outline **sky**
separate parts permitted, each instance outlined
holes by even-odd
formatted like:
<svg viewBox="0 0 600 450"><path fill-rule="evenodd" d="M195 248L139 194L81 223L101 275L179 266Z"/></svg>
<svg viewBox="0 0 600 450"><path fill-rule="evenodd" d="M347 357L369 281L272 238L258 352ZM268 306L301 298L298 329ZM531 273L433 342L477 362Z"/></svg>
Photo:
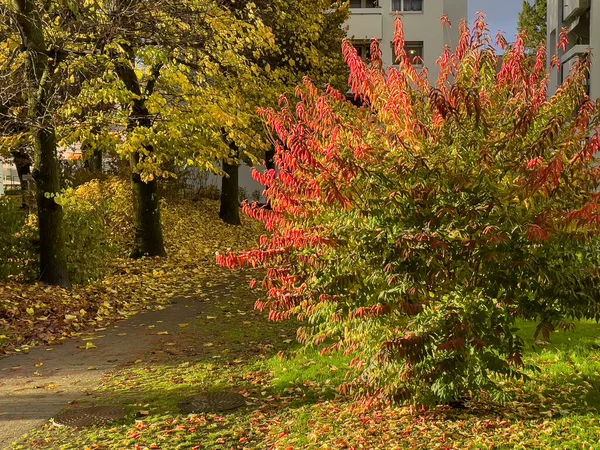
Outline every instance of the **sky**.
<svg viewBox="0 0 600 450"><path fill-rule="evenodd" d="M469 20L471 24L475 17L475 13L480 10L486 13L487 20L490 25L490 29L494 40L497 33L500 30L504 31L507 39L510 43L516 39L518 15L522 8L522 4L523 0L469 0Z"/></svg>

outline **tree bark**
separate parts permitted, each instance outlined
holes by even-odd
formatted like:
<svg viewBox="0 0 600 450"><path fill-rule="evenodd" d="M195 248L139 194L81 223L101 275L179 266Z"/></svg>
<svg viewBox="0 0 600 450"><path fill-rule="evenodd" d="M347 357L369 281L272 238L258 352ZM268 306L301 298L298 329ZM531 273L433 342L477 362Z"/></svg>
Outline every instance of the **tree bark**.
<svg viewBox="0 0 600 450"><path fill-rule="evenodd" d="M158 188L158 184L156 180L145 182L142 180L140 174L133 171L139 161L139 153L133 153L131 157L134 216L135 237L134 248L130 256L133 258L138 258L146 256L155 256L166 257L166 252L163 241Z"/></svg>
<svg viewBox="0 0 600 450"><path fill-rule="evenodd" d="M96 148L93 152L91 157L89 166L91 171L99 173L102 173L103 169L103 155L102 150Z"/></svg>
<svg viewBox="0 0 600 450"><path fill-rule="evenodd" d="M36 184L40 241L40 282L70 288L71 285L67 270L67 262L63 231L63 208L55 202L52 196L60 191L60 175L57 151L57 144L54 124L48 110L49 100L49 84L50 70L41 17L34 0L12 0L24 50L28 53L27 79L28 87L28 112L34 138L35 160L36 166L34 171Z"/></svg>
<svg viewBox="0 0 600 450"><path fill-rule="evenodd" d="M135 238L133 251L130 256L136 259L144 256L157 257L166 257L166 252L163 239L158 190L158 182L154 179L145 183L138 172L138 165L142 156L139 152L133 152L130 157L130 163L132 175ZM138 127L145 127L150 128L152 124L151 117L144 100L152 93L161 68L157 66L153 71L153 78L149 81L143 96L139 81L132 65L118 64L116 68L117 75L121 78L128 90L136 95L129 120L128 127L130 131ZM146 149L150 154L155 150L149 145Z"/></svg>
<svg viewBox="0 0 600 450"><path fill-rule="evenodd" d="M84 156L85 160L84 166L89 170L93 172L100 173L102 172L103 164L103 153L100 148L96 148L92 149L88 142L84 141L81 146L81 149ZM98 132L97 128L93 132Z"/></svg>
<svg viewBox="0 0 600 450"><path fill-rule="evenodd" d="M239 164L230 164L225 160L223 160L223 170L225 174L222 178L222 184L220 202L220 210L219 217L226 223L233 225L241 225L239 210ZM231 144L232 150L238 151L237 146Z"/></svg>

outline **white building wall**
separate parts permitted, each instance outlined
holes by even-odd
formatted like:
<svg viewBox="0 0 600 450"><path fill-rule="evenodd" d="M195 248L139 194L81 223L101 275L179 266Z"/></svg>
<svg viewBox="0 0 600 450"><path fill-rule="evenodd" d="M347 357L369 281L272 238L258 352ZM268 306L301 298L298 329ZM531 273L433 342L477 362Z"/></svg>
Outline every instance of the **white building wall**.
<svg viewBox="0 0 600 450"><path fill-rule="evenodd" d="M433 83L437 77L438 71L436 63L446 44L454 46L458 43L459 35L458 29L461 19L468 17L468 0L423 0L423 11L402 13L406 41L423 41L423 59L430 72L430 81ZM379 7L373 8L350 8L351 16L348 22L348 37L355 41L368 41L375 37L380 40L384 64L391 65L395 63L392 42L394 38L396 13L392 10L392 0L379 0ZM446 13L452 23L452 28L444 30L441 24L441 18Z"/></svg>
<svg viewBox="0 0 600 450"><path fill-rule="evenodd" d="M590 80L591 80L590 87L591 88L590 93L592 98L600 98L600 0L591 0L590 17L591 27L590 34L590 44L592 52L592 64Z"/></svg>
<svg viewBox="0 0 600 450"><path fill-rule="evenodd" d="M259 200L262 202L266 201L266 197L262 196L265 187L257 182L252 176L252 172L253 168L243 163L239 168L239 187L245 191L246 197L249 200ZM220 191L222 182L222 177L211 173L205 172L202 182L207 186L211 185L217 187ZM266 169L264 166L255 168L262 172Z"/></svg>
<svg viewBox="0 0 600 450"><path fill-rule="evenodd" d="M3 195L6 189L10 189L19 188L20 184L16 168L13 164L7 163L0 161L0 195Z"/></svg>
<svg viewBox="0 0 600 450"><path fill-rule="evenodd" d="M576 62L579 56L591 50L592 54L592 65L590 77L590 96L595 99L600 98L600 0L548 0L547 25L547 40L548 58L547 69L550 70L550 66L553 56L558 56L562 64L562 71L551 71L549 95L553 94L568 75L570 70ZM563 27L570 31L574 31L570 37L570 42L566 52L556 48L560 38L561 31ZM586 28L585 33L589 33L589 42L576 42L576 36L582 33L582 26Z"/></svg>

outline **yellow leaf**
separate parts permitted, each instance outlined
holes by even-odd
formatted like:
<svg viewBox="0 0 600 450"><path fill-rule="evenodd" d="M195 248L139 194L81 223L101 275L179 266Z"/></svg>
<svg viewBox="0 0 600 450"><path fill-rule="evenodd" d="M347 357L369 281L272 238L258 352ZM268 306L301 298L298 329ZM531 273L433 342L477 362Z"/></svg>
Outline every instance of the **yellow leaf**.
<svg viewBox="0 0 600 450"><path fill-rule="evenodd" d="M91 342L87 342L85 348L86 350L94 348L96 348L98 347Z"/></svg>
<svg viewBox="0 0 600 450"><path fill-rule="evenodd" d="M190 323L181 323L183 324L179 324L180 329L181 328L184 328L190 325L188 324Z"/></svg>

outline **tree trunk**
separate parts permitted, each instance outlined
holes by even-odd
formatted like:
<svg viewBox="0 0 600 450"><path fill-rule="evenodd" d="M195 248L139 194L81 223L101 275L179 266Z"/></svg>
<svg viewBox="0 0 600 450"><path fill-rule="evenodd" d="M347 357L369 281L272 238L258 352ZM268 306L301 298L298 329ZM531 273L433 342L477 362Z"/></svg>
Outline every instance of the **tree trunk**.
<svg viewBox="0 0 600 450"><path fill-rule="evenodd" d="M84 166L92 172L101 173L103 165L103 154L101 148L96 148L92 149L88 142L84 141L81 145L81 150L83 154L85 159ZM93 130L96 132L99 130Z"/></svg>
<svg viewBox="0 0 600 450"><path fill-rule="evenodd" d="M160 214L160 206L158 192L158 185L156 180L146 182L142 181L140 174L135 172L139 159L139 153L133 153L131 157L132 180L134 208L134 217L135 237L134 248L130 256L133 258L139 258L145 256L155 256L166 257L166 251L164 247Z"/></svg>
<svg viewBox="0 0 600 450"><path fill-rule="evenodd" d="M265 166L267 170L275 170L275 167L276 168L274 159L275 155L275 148L266 151L265 156ZM267 198L265 206L265 208L271 210L272 208L270 200L270 198ZM269 186L265 186L266 189Z"/></svg>
<svg viewBox="0 0 600 450"><path fill-rule="evenodd" d="M144 182L138 172L138 166L141 156L140 152L133 152L130 157L130 162L132 177L135 237L133 250L131 254L131 258L139 258L144 256L157 257L166 257L166 252L163 240L158 191L158 182L155 180ZM145 100L152 92L159 74L160 65L153 69L153 76L146 86L145 95L143 95L136 73L131 65L120 64L116 65L116 72L129 90L136 95L129 120L128 127L130 131L138 127L144 127L148 128L152 126L151 117L146 105ZM145 148L149 153L153 153L153 148L149 146ZM132 65L136 59L132 57Z"/></svg>
<svg viewBox="0 0 600 450"><path fill-rule="evenodd" d="M27 203L26 194L29 188L28 182L24 179L26 175L31 175L31 169L32 161L30 157L23 149L12 151L13 161L17 171L21 188L22 203L22 207L26 208L28 206Z"/></svg>
<svg viewBox="0 0 600 450"><path fill-rule="evenodd" d="M222 178L222 185L220 201L220 210L219 217L226 223L233 225L241 225L239 210L239 164L230 164L225 160L223 160L223 170L225 174Z"/></svg>
<svg viewBox="0 0 600 450"><path fill-rule="evenodd" d="M274 159L275 155L275 149L270 149L265 152L265 165L267 170L275 169L275 163Z"/></svg>
<svg viewBox="0 0 600 450"><path fill-rule="evenodd" d="M68 288L71 286L67 269L67 262L63 231L63 208L56 203L52 197L48 198L45 193L57 193L60 189L60 173L56 150L56 138L54 130L39 130L35 145L40 147L37 152L38 160L38 166L35 172L35 179L37 187L37 200L40 242L40 280L48 284L57 285Z"/></svg>
<svg viewBox="0 0 600 450"><path fill-rule="evenodd" d="M28 111L34 137L34 143L36 166L34 173L36 182L40 241L40 280L45 283L70 288L71 286L67 270L67 262L63 231L63 208L55 202L52 196L60 191L60 176L55 128L48 110L48 86L50 74L42 21L35 0L12 0L22 40L23 47L28 54L27 80L28 86Z"/></svg>
<svg viewBox="0 0 600 450"><path fill-rule="evenodd" d="M103 169L103 155L102 150L98 149L95 149L90 159L90 163L89 166L91 171L99 173L102 173Z"/></svg>

